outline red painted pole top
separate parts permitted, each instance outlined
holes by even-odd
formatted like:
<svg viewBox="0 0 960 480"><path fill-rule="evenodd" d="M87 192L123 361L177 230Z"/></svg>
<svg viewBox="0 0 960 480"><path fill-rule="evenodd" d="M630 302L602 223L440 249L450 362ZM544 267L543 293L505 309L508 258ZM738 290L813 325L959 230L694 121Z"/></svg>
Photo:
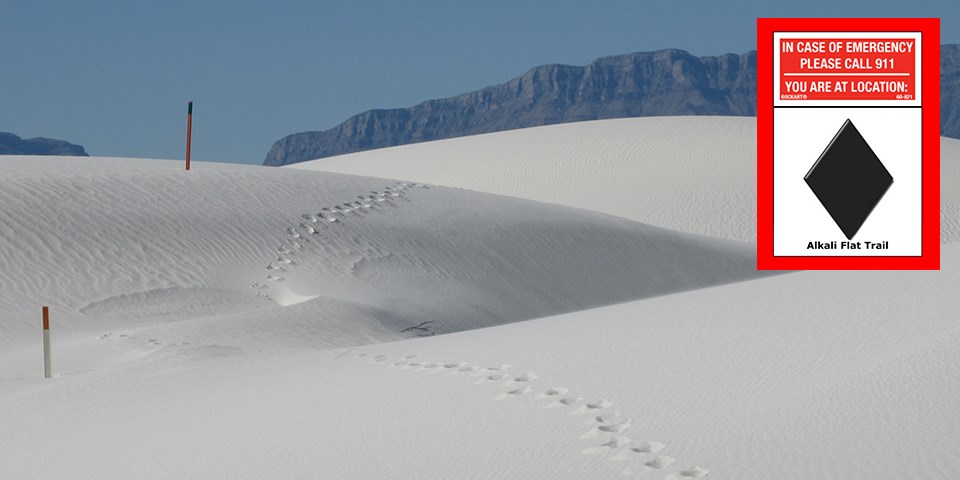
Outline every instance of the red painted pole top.
<svg viewBox="0 0 960 480"><path fill-rule="evenodd" d="M43 320L43 329L45 330L49 330L49 310L48 306L43 306L42 308Z"/></svg>

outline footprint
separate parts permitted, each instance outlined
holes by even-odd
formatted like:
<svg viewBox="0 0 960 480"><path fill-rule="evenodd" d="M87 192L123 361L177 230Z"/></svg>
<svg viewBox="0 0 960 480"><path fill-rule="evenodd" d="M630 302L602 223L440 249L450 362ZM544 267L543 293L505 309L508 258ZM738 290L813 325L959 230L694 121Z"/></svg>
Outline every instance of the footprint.
<svg viewBox="0 0 960 480"><path fill-rule="evenodd" d="M280 276L278 276L268 275L266 279L269 281L274 281L281 282L285 280L284 277Z"/></svg>
<svg viewBox="0 0 960 480"><path fill-rule="evenodd" d="M629 437L621 436L613 436L604 443L585 448L582 452L583 454L592 455L605 453L622 447L628 444L632 441Z"/></svg>
<svg viewBox="0 0 960 480"><path fill-rule="evenodd" d="M503 372L514 365L498 365L494 367L479 367L472 373L471 377L481 377L487 378L490 374L502 373L504 374L499 378L505 378L507 374ZM482 379L476 383L482 383L487 380Z"/></svg>
<svg viewBox="0 0 960 480"><path fill-rule="evenodd" d="M627 420L613 423L602 424L589 430L580 437L583 439L595 438L604 434L614 433L618 434L623 433L630 429L633 420L628 418Z"/></svg>
<svg viewBox="0 0 960 480"><path fill-rule="evenodd" d="M522 375L514 377L501 385L504 386L508 386L517 383L527 383L532 381L539 377L535 372L528 372Z"/></svg>
<svg viewBox="0 0 960 480"><path fill-rule="evenodd" d="M515 398L528 393L533 389L528 385L515 389L499 394L496 398L497 401L504 400L510 398Z"/></svg>
<svg viewBox="0 0 960 480"><path fill-rule="evenodd" d="M632 425L632 420L633 419L629 418L625 420L620 422L603 424L598 427L597 426L597 430L608 433L622 433L630 429Z"/></svg>
<svg viewBox="0 0 960 480"><path fill-rule="evenodd" d="M672 457L664 455L658 455L651 460L644 464L650 467L657 469L662 469L667 467L674 463L675 459Z"/></svg>
<svg viewBox="0 0 960 480"><path fill-rule="evenodd" d="M661 443L653 441L647 441L640 445L635 445L618 453L610 460L619 461L631 460L643 455L655 455L663 449L665 445ZM644 464L650 467L660 469L670 465L675 460L671 457L658 455ZM641 466L633 467L642 470L645 468ZM661 465L659 468L653 465Z"/></svg>
<svg viewBox="0 0 960 480"><path fill-rule="evenodd" d="M434 369L437 369L440 365L434 362L426 362L421 364L421 368L422 370L426 370L437 371Z"/></svg>
<svg viewBox="0 0 960 480"><path fill-rule="evenodd" d="M509 375L505 373L492 373L474 383L478 384L492 382L499 381L507 377Z"/></svg>
<svg viewBox="0 0 960 480"><path fill-rule="evenodd" d="M597 427L604 424L608 424L618 419L620 415L620 412L609 412L606 413L590 417L583 422L583 426L584 425L596 428Z"/></svg>
<svg viewBox="0 0 960 480"><path fill-rule="evenodd" d="M300 217L307 221L311 223L317 223L318 221L318 217L313 214L304 214Z"/></svg>
<svg viewBox="0 0 960 480"><path fill-rule="evenodd" d="M709 473L709 471L700 467L695 465L695 466L681 472L682 477L695 478L701 478L706 477Z"/></svg>
<svg viewBox="0 0 960 480"><path fill-rule="evenodd" d="M675 461L672 457L662 456L657 456L657 457L641 465L632 465L624 469L621 474L625 476L633 476L639 474L650 473L656 470L666 468ZM682 476L674 474L670 474L663 480L678 480L692 478L687 476ZM652 477L645 476L645 478L650 478Z"/></svg>
<svg viewBox="0 0 960 480"><path fill-rule="evenodd" d="M531 382L536 379L539 375L532 372L528 372L513 379L514 382Z"/></svg>
<svg viewBox="0 0 960 480"><path fill-rule="evenodd" d="M551 403L546 406L546 408L554 408L570 406L575 404L583 400L583 395L578 395L576 396L568 396L562 397Z"/></svg>
<svg viewBox="0 0 960 480"><path fill-rule="evenodd" d="M667 446L662 443L654 441L647 441L642 444L631 448L635 453L647 453L656 454L662 450Z"/></svg>
<svg viewBox="0 0 960 480"><path fill-rule="evenodd" d="M568 389L564 387L552 387L542 393L538 394L535 398L540 399L553 399L566 394L568 391Z"/></svg>
<svg viewBox="0 0 960 480"><path fill-rule="evenodd" d="M622 449L610 458L611 461L618 462L623 462L632 460L636 458L642 454L636 452L635 448L626 448Z"/></svg>
<svg viewBox="0 0 960 480"><path fill-rule="evenodd" d="M605 399L601 399L596 402L592 403L588 403L579 407L570 413L573 415L582 415L597 411L598 410L607 408L613 405L612 402Z"/></svg>
<svg viewBox="0 0 960 480"><path fill-rule="evenodd" d="M605 413L594 417L586 422L584 423L589 424L593 423L600 424L608 424L614 421L620 416L620 412L612 412L608 413Z"/></svg>

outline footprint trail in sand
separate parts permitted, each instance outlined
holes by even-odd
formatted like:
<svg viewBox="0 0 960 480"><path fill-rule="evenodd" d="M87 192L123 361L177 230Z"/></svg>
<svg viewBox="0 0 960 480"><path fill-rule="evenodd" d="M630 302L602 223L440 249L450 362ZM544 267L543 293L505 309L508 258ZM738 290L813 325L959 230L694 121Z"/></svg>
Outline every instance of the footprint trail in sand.
<svg viewBox="0 0 960 480"><path fill-rule="evenodd" d="M379 191L372 191L368 194L356 195L356 199L333 205L320 207L317 212L301 214L297 225L285 228L285 238L274 250L276 257L264 266L267 273L263 282L255 282L250 285L258 297L285 306L316 298L315 296L305 296L294 294L286 284L287 276L298 265L298 261L320 260L331 255L347 255L345 250L333 244L332 228L341 228L345 223L362 219L369 214L382 212L390 206L396 207L399 200L408 200L406 194L408 190L415 188L430 189L427 185L416 183L398 182ZM387 255L375 246L365 242L355 234L350 238L360 250L378 256ZM419 335L426 336L433 333L427 325Z"/></svg>
<svg viewBox="0 0 960 480"><path fill-rule="evenodd" d="M703 478L709 476L709 471L698 465L684 464L673 457L663 453L668 447L663 443L648 439L638 440L626 435L634 426L634 419L613 410L614 403L604 398L598 398L586 401L583 394L571 394L569 387L553 386L537 391L534 385L539 375L533 372L511 373L513 365L503 364L490 366L474 365L464 361L448 362L436 362L423 359L417 354L407 355L401 358L392 358L383 354L375 355L348 349L332 353L337 358L367 359L369 363L384 365L389 368L426 374L445 372L450 376L458 376L476 379L473 383L477 385L494 385L501 391L493 397L494 401L515 402L534 402L544 408L568 411L570 415L556 418L588 418L582 423L586 428L578 441L587 443L580 450L583 455L590 456L606 455L609 461L625 463L625 467L620 471L621 477L668 480L685 480Z"/></svg>

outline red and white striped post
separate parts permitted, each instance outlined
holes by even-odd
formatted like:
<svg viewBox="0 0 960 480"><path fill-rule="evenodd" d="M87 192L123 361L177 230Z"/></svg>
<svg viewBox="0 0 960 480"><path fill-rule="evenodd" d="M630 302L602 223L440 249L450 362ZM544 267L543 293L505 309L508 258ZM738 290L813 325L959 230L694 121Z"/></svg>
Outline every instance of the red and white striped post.
<svg viewBox="0 0 960 480"><path fill-rule="evenodd" d="M42 306L43 328L43 343L44 365L44 378L53 378L52 370L49 323L49 306Z"/></svg>
<svg viewBox="0 0 960 480"><path fill-rule="evenodd" d="M188 106L187 130L186 147L186 170L189 171L190 169L191 145L192 125L192 101L188 101Z"/></svg>

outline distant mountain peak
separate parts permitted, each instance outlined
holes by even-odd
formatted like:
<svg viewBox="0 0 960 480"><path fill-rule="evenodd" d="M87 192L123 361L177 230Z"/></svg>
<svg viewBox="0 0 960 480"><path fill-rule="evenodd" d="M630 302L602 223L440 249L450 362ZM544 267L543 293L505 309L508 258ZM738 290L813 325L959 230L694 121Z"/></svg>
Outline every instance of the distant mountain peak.
<svg viewBox="0 0 960 480"><path fill-rule="evenodd" d="M61 140L40 137L27 139L23 139L15 134L4 132L0 132L0 155L43 155L66 156L88 156L83 147L79 145L74 144Z"/></svg>

